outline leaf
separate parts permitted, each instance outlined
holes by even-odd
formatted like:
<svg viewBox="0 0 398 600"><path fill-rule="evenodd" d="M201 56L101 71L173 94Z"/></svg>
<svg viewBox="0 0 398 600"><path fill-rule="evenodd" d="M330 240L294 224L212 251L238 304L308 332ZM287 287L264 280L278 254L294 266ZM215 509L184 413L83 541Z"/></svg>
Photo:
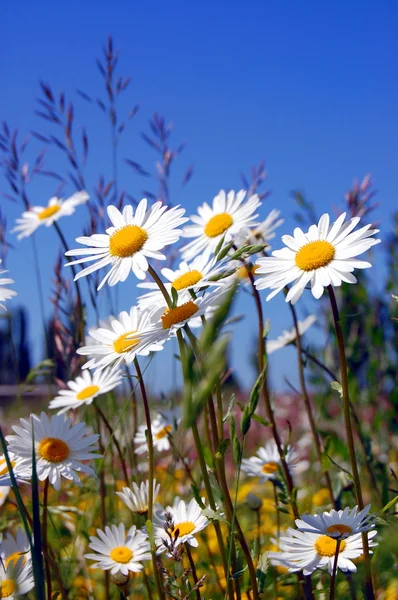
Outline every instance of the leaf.
<svg viewBox="0 0 398 600"><path fill-rule="evenodd" d="M329 454L328 456L329 460L340 470L345 473L346 473L350 480L354 481L354 479L351 473L347 470L342 467L331 458Z"/></svg>

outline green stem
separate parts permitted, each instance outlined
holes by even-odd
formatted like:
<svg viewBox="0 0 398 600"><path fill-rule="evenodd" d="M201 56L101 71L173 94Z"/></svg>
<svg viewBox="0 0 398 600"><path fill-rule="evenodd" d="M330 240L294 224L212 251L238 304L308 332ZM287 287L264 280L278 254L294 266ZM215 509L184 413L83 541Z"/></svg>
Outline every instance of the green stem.
<svg viewBox="0 0 398 600"><path fill-rule="evenodd" d="M336 297L332 285L327 288L329 294L337 340L340 365L344 419L349 453L355 488L356 497L359 510L363 510L364 506L360 477L357 464L353 434L350 413L350 406L348 376L347 365L343 335ZM369 549L367 532L362 532L362 538L364 559L366 596L367 600L374 600L375 598L373 587Z"/></svg>
<svg viewBox="0 0 398 600"><path fill-rule="evenodd" d="M207 470L207 467L203 452L200 436L196 422L192 426L192 431L204 483L210 506L212 510L217 511L217 507L215 502L212 488ZM221 554L229 599L234 600L234 595L230 577L226 555L224 542L220 525L218 521L213 521L213 525L216 533L218 544ZM184 380L184 386L187 382L186 352L181 330L177 330L177 335Z"/></svg>
<svg viewBox="0 0 398 600"><path fill-rule="evenodd" d="M296 336L296 343L298 362L298 370L302 396L309 421L312 434L315 445L316 451L321 468L324 463L323 456L323 450L319 435L318 434L312 409L306 385L302 355L301 336L299 330L297 314L294 306L289 301L289 305L293 319ZM335 505L335 502L330 475L327 469L323 468L323 471L327 487L332 505Z"/></svg>
<svg viewBox="0 0 398 600"><path fill-rule="evenodd" d="M197 575L195 564L188 543L185 543L185 548L189 562L195 586L195 591L197 600L201 600L201 596L199 587L196 587L199 581Z"/></svg>
<svg viewBox="0 0 398 600"><path fill-rule="evenodd" d="M154 453L153 438L150 413L149 404L144 381L140 367L137 358L134 358L134 363L140 387L144 408L147 430L147 439L149 459L148 490L148 520L152 521L153 517L153 497L154 491L153 487L154 477ZM159 599L164 599L165 597L163 588L161 583L160 576L156 563L156 554L155 549L151 548L152 563L153 565L155 581Z"/></svg>
<svg viewBox="0 0 398 600"><path fill-rule="evenodd" d="M268 385L268 377L266 372L265 374L262 390L267 418L270 423L273 436L277 448L290 498L289 498L295 518L299 518L299 512L296 501L294 497L294 483L288 466L286 461L283 447L276 423L269 392ZM257 312L259 333L258 340L258 363L259 373L263 373L266 357L266 350L264 336L264 321L260 295L255 285L253 274L249 268L248 273L252 288ZM314 600L311 578L311 576L304 576L299 572L298 577L302 586L303 592L307 600Z"/></svg>
<svg viewBox="0 0 398 600"><path fill-rule="evenodd" d="M117 450L121 464L125 480L127 487L129 487L130 483L128 475L127 468L123 455L120 445L110 424L107 418L99 406L96 403L95 408L100 416L111 437L111 441L113 441Z"/></svg>
<svg viewBox="0 0 398 600"><path fill-rule="evenodd" d="M106 495L106 489L104 471L104 466L102 462L101 470L99 475L100 481L100 511L102 527L104 531L107 523L106 516L106 507L105 503ZM104 571L105 593L105 600L110 600L110 574L108 570ZM97 430L100 434L98 442L100 452L103 456L105 454L101 436L101 431L100 418L97 412Z"/></svg>
<svg viewBox="0 0 398 600"><path fill-rule="evenodd" d="M42 539L42 543L43 547L47 550L48 546L48 534L47 536L48 528L48 501L49 483L49 479L47 478L44 483L43 504L43 510ZM46 586L46 590L47 600L51 600L52 596L52 589L51 574L49 562L47 556L45 562Z"/></svg>
<svg viewBox="0 0 398 600"><path fill-rule="evenodd" d="M337 539L336 543L336 547L334 559L333 568L331 577L330 586L329 600L334 600L335 592L335 584L337 571L338 559L340 548L341 541Z"/></svg>
<svg viewBox="0 0 398 600"><path fill-rule="evenodd" d="M168 307L172 309L172 300L164 284L153 268L149 265L148 267L148 271L151 276L157 284L164 297Z"/></svg>

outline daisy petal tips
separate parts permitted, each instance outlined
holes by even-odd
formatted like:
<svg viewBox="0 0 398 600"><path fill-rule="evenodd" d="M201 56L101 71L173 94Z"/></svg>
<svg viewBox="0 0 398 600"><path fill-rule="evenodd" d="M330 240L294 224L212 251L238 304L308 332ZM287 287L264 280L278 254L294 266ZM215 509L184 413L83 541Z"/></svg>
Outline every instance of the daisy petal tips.
<svg viewBox="0 0 398 600"><path fill-rule="evenodd" d="M287 235L283 236L282 240L285 244L284 249L273 251L271 257L261 258L256 261L259 267L255 273L259 276L255 284L258 289L269 289L273 290L265 300L269 300L288 285L292 284L286 297L286 301L295 304L302 294L307 284L311 285L312 295L317 299L321 298L325 287L330 286L339 287L343 282L350 283L356 283L356 278L352 273L355 268L363 269L371 267L371 263L354 258L382 241L373 237L379 230L371 229L371 225L367 225L353 232L360 220L359 216L352 218L345 222L346 213L342 213L331 226L328 214L323 214L317 225L312 225L306 233L297 227L293 236Z"/></svg>
<svg viewBox="0 0 398 600"><path fill-rule="evenodd" d="M107 282L110 287L126 280L132 270L138 279L145 279L145 274L149 267L147 259L165 260L165 256L159 251L165 247L177 242L183 232L177 228L189 219L183 217L185 210L177 207L169 209L160 202L156 202L147 210L147 199L142 199L135 211L131 205L125 206L122 213L114 206L108 206L107 210L112 226L103 234L94 234L89 237L79 237L76 241L88 248L76 249L66 252L66 256L81 256L82 258L69 262L66 266L89 262L93 264L85 268L77 274L76 279L83 277L104 267L110 265L110 269L99 285L98 290Z"/></svg>

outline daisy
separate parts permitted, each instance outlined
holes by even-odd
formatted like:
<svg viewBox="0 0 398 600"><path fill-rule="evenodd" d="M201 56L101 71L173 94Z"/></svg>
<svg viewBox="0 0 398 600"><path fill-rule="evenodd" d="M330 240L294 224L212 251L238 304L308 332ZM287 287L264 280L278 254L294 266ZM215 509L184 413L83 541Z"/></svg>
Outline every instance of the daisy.
<svg viewBox="0 0 398 600"><path fill-rule="evenodd" d="M294 530L290 528L287 530L288 535L280 537L279 545L282 551L282 558L292 565L288 569L292 572L303 570L304 575L309 575L318 568L327 568L330 574L332 574L338 540L326 535L321 535L317 533L305 532ZM344 572L355 572L357 569L352 560L361 556L363 552L362 543L362 534L358 533L340 542L337 567ZM377 532L373 531L368 533L369 547L374 547L376 544L373 539Z"/></svg>
<svg viewBox="0 0 398 600"><path fill-rule="evenodd" d="M23 459L23 464L32 467L32 423L34 427L34 432L37 476L40 481L48 480L57 491L61 486L61 477L71 480L78 485L82 485L77 473L84 473L95 476L95 470L79 461L97 458L103 456L92 452L97 449L98 434L90 434L84 422L73 425L71 419L67 419L62 415L53 415L50 419L43 411L40 416L32 414L30 420L20 419L21 426L13 426L15 434L6 437L10 448L17 456Z"/></svg>
<svg viewBox="0 0 398 600"><path fill-rule="evenodd" d="M172 436L181 420L179 407L168 411L163 411L156 416L151 423L151 427L154 447L158 452L166 451L170 449L170 436ZM148 451L147 439L145 433L147 429L147 425L140 425L134 438L134 443L138 446L135 450L135 454L142 454Z"/></svg>
<svg viewBox="0 0 398 600"><path fill-rule="evenodd" d="M132 482L132 488L124 487L121 492L116 492L117 494L128 508L134 513L146 515L148 511L149 480L139 486L134 482ZM154 505L159 494L160 484L156 484L156 480L153 480L153 499Z"/></svg>
<svg viewBox="0 0 398 600"><path fill-rule="evenodd" d="M256 273L263 276L256 279L256 288L261 289L265 288L273 290L265 300L269 300L287 285L293 283L286 297L286 302L291 301L294 305L302 294L307 284L310 283L313 296L318 299L322 296L325 286L340 286L342 282L356 283L356 278L352 273L355 268L371 268L371 263L353 258L363 253L381 241L370 237L379 232L368 224L353 233L353 229L360 222L360 217L354 217L344 223L346 213L342 213L334 224L330 225L329 214L323 214L317 225L312 225L305 234L298 226L294 231L294 236L286 235L281 238L287 247L272 252L272 257L259 258L257 262L260 266Z"/></svg>
<svg viewBox="0 0 398 600"><path fill-rule="evenodd" d="M270 440L262 447L257 450L257 456L255 456L242 460L242 469L247 475L251 476L260 477L260 483L264 483L268 480L276 480L279 476L279 468L281 464L280 456L276 444L274 440ZM296 459L296 457L294 452L289 446L286 451L285 460L290 469Z"/></svg>
<svg viewBox="0 0 398 600"><path fill-rule="evenodd" d="M24 483L31 478L31 468L25 464L23 459L22 459L12 452L7 449L8 456L10 461L13 473L17 482ZM8 468L6 459L4 455L0 455L0 491L3 486L5 487L12 486L12 482Z"/></svg>
<svg viewBox="0 0 398 600"><path fill-rule="evenodd" d="M110 570L112 575L120 573L127 576L131 572L140 572L143 568L142 561L151 560L150 546L147 535L141 531L137 530L136 526L132 526L126 533L124 524L122 523L117 526L113 525L110 527L106 526L104 531L97 529L97 533L98 537L91 536L89 546L95 553L85 555L85 558L97 561L91 568L99 568L103 570Z"/></svg>
<svg viewBox="0 0 398 600"><path fill-rule="evenodd" d="M0 597L9 600L13 600L28 593L34 586L34 581L30 563L23 564L23 560L21 557L16 563L13 561L6 566L0 561Z"/></svg>
<svg viewBox="0 0 398 600"><path fill-rule="evenodd" d="M222 296L228 291L226 287L220 287L213 291L206 294L195 299L190 298L189 300L184 296L179 297L176 307L169 308L164 305L157 309L153 314L154 319L159 318L162 329L167 332L169 337L173 336L177 330L183 327L188 323L191 325L194 317L196 326L200 325L201 321L197 321L198 317L206 316L210 316L218 306L222 300Z"/></svg>
<svg viewBox="0 0 398 600"><path fill-rule="evenodd" d="M17 563L21 558L23 566L31 560L31 550L29 540L27 534L22 528L18 528L15 539L10 533L7 533L0 543L0 558L6 568L11 562Z"/></svg>
<svg viewBox="0 0 398 600"><path fill-rule="evenodd" d="M177 270L172 270L168 268L161 269L161 273L168 282L164 286L171 297L172 288L180 294L191 290L196 293L201 289L213 285L223 285L223 281L212 281L211 278L221 273L223 268L220 262L217 263L216 259L203 254L198 256L189 264L185 261L181 262ZM145 308L151 306L165 304L164 297L156 282L146 282L137 284L137 287L155 290L137 298L137 302L140 307ZM184 299L189 300L191 297L189 293L185 293Z"/></svg>
<svg viewBox="0 0 398 600"><path fill-rule="evenodd" d="M336 511L334 508L329 512L325 511L316 515L303 515L295 521L297 528L302 531L327 535L332 538L344 540L350 536L369 530L375 527L375 515L368 515L371 505L367 505L364 509L359 512L356 505L352 510L347 507L343 510Z"/></svg>
<svg viewBox="0 0 398 600"><path fill-rule="evenodd" d="M281 212L273 208L269 214L264 221L263 221L256 227L251 231L250 238L260 239L266 243L275 237L275 229L282 225L284 222L284 218L279 218Z"/></svg>
<svg viewBox="0 0 398 600"><path fill-rule="evenodd" d="M275 340L267 340L266 344L267 354L270 354L281 348L282 348L290 344L296 340L296 329L294 328L290 330L284 330L280 336ZM316 320L316 315L311 315L302 321L298 321L298 330L301 337L313 324Z"/></svg>
<svg viewBox="0 0 398 600"><path fill-rule="evenodd" d="M118 319L114 318L108 326L90 330L89 335L97 342L91 345L81 347L76 352L81 355L93 355L91 359L83 365L83 369L102 369L112 364L114 370L123 362L130 364L136 356L141 355L147 356L150 352L161 351L168 334L163 329L158 317L153 315L153 311L147 310L140 310L137 306L132 306L129 313L122 311L119 315Z"/></svg>
<svg viewBox="0 0 398 600"><path fill-rule="evenodd" d="M177 207L168 210L161 202L157 202L147 211L147 199L143 198L137 207L135 213L131 205L126 206L122 213L114 206L107 206L108 215L113 225L107 229L105 234L95 234L89 237L80 237L75 240L89 248L66 251L67 256L82 256L84 257L66 264L71 265L95 261L93 265L85 268L77 274L75 280L83 277L107 265L111 265L110 269L99 285L98 290L107 282L111 286L126 280L132 270L138 279L145 279L145 273L149 267L147 258L158 260L165 260L166 256L159 252L162 248L178 241L182 232L178 227L189 219L183 217L185 210Z"/></svg>
<svg viewBox="0 0 398 600"><path fill-rule="evenodd" d="M49 409L62 408L58 412L59 415L70 409L76 409L84 405L90 405L96 397L110 391L122 383L122 372L119 370L104 369L95 371L93 375L87 370L83 370L82 375L67 383L68 389L62 389L58 392L58 396L51 401L49 405Z"/></svg>
<svg viewBox="0 0 398 600"><path fill-rule="evenodd" d="M15 281L9 278L0 278L0 302L8 300L17 295L17 291L11 290L5 287L2 286L6 285L13 284L14 282ZM0 270L0 276L8 272L5 270ZM5 306L0 303L0 308L2 308L6 310ZM2 263L2 259L0 257L0 264Z"/></svg>
<svg viewBox="0 0 398 600"><path fill-rule="evenodd" d="M198 547L198 541L194 536L200 531L204 529L209 523L208 519L203 514L201 508L194 498L188 504L176 496L172 507L170 506L164 509L155 512L153 521L154 525L154 535L158 553L168 550L171 546L175 548L180 544L187 543L194 547Z"/></svg>
<svg viewBox="0 0 398 600"><path fill-rule="evenodd" d="M21 239L30 236L39 226L44 225L48 227L54 224L60 217L72 215L78 205L86 203L90 197L86 191L80 191L65 200L55 197L50 198L47 207L39 206L32 206L29 210L24 212L20 218L16 220L17 225L11 232L20 232L16 239Z"/></svg>
<svg viewBox="0 0 398 600"><path fill-rule="evenodd" d="M182 236L188 238L195 238L181 249L184 260L188 260L203 252L209 257L214 251L225 234L225 243L235 240L239 234L249 237L249 228L254 225L254 219L258 216L253 214L261 203L257 195L251 195L245 203L246 192L242 190L237 193L230 191L227 195L223 189L213 200L212 208L205 202L198 210L199 216L195 215L190 217L194 224L184 227Z"/></svg>

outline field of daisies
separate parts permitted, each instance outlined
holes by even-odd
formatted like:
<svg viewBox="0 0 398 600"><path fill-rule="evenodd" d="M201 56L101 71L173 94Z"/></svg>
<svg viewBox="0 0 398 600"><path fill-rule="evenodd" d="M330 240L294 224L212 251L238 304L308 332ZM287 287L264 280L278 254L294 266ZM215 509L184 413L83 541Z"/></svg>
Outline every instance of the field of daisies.
<svg viewBox="0 0 398 600"><path fill-rule="evenodd" d="M398 227L383 223L383 245L373 222L372 181L368 176L340 198L341 211L322 214L297 193L297 226L287 231L283 212L272 207L272 198L262 191L265 175L260 165L241 190L215 190L213 198L203 199L193 214L168 199L168 171L179 152L169 150L169 130L161 117L154 117L152 146L160 147L159 195L135 200L117 188L116 179L93 186L83 173L88 142L84 132L80 151L73 135L71 105L43 84L42 114L58 129L58 137L36 132L35 139L68 157L72 171L62 176L75 193L59 193L46 200L31 197L28 183L43 168L43 154L30 165L24 158L25 147L5 124L1 133L2 163L12 198L21 209L17 222L1 229L1 244L12 241L8 250L32 253L40 245L44 227L51 228L62 252L55 260L53 280L41 282L46 296L51 295L55 314L47 333L50 354L18 386L43 389L37 412L28 415L20 402L6 411L0 435L0 599L23 597L41 600L152 600L361 599L396 600L398 596L398 457L397 324ZM236 308L237 296L245 294L257 335L252 344L253 380L244 391L237 386L228 356L240 317ZM171 344L181 386L167 397L155 394L147 370L150 362ZM103 70L113 139L124 132L114 110L116 97L127 89L128 81L114 77L116 59L109 40ZM274 390L268 357L292 345L296 358L288 368L295 373L287 395ZM1 318L10 317L25 273L0 270ZM280 337L269 335L268 309L276 295L285 298L291 317ZM385 292L377 293L370 272L382 264ZM122 289L128 279L136 284L138 298L133 305ZM113 312L115 293L124 310ZM129 161L136 172L144 170L137 162ZM75 239L64 233L65 222Z"/></svg>

